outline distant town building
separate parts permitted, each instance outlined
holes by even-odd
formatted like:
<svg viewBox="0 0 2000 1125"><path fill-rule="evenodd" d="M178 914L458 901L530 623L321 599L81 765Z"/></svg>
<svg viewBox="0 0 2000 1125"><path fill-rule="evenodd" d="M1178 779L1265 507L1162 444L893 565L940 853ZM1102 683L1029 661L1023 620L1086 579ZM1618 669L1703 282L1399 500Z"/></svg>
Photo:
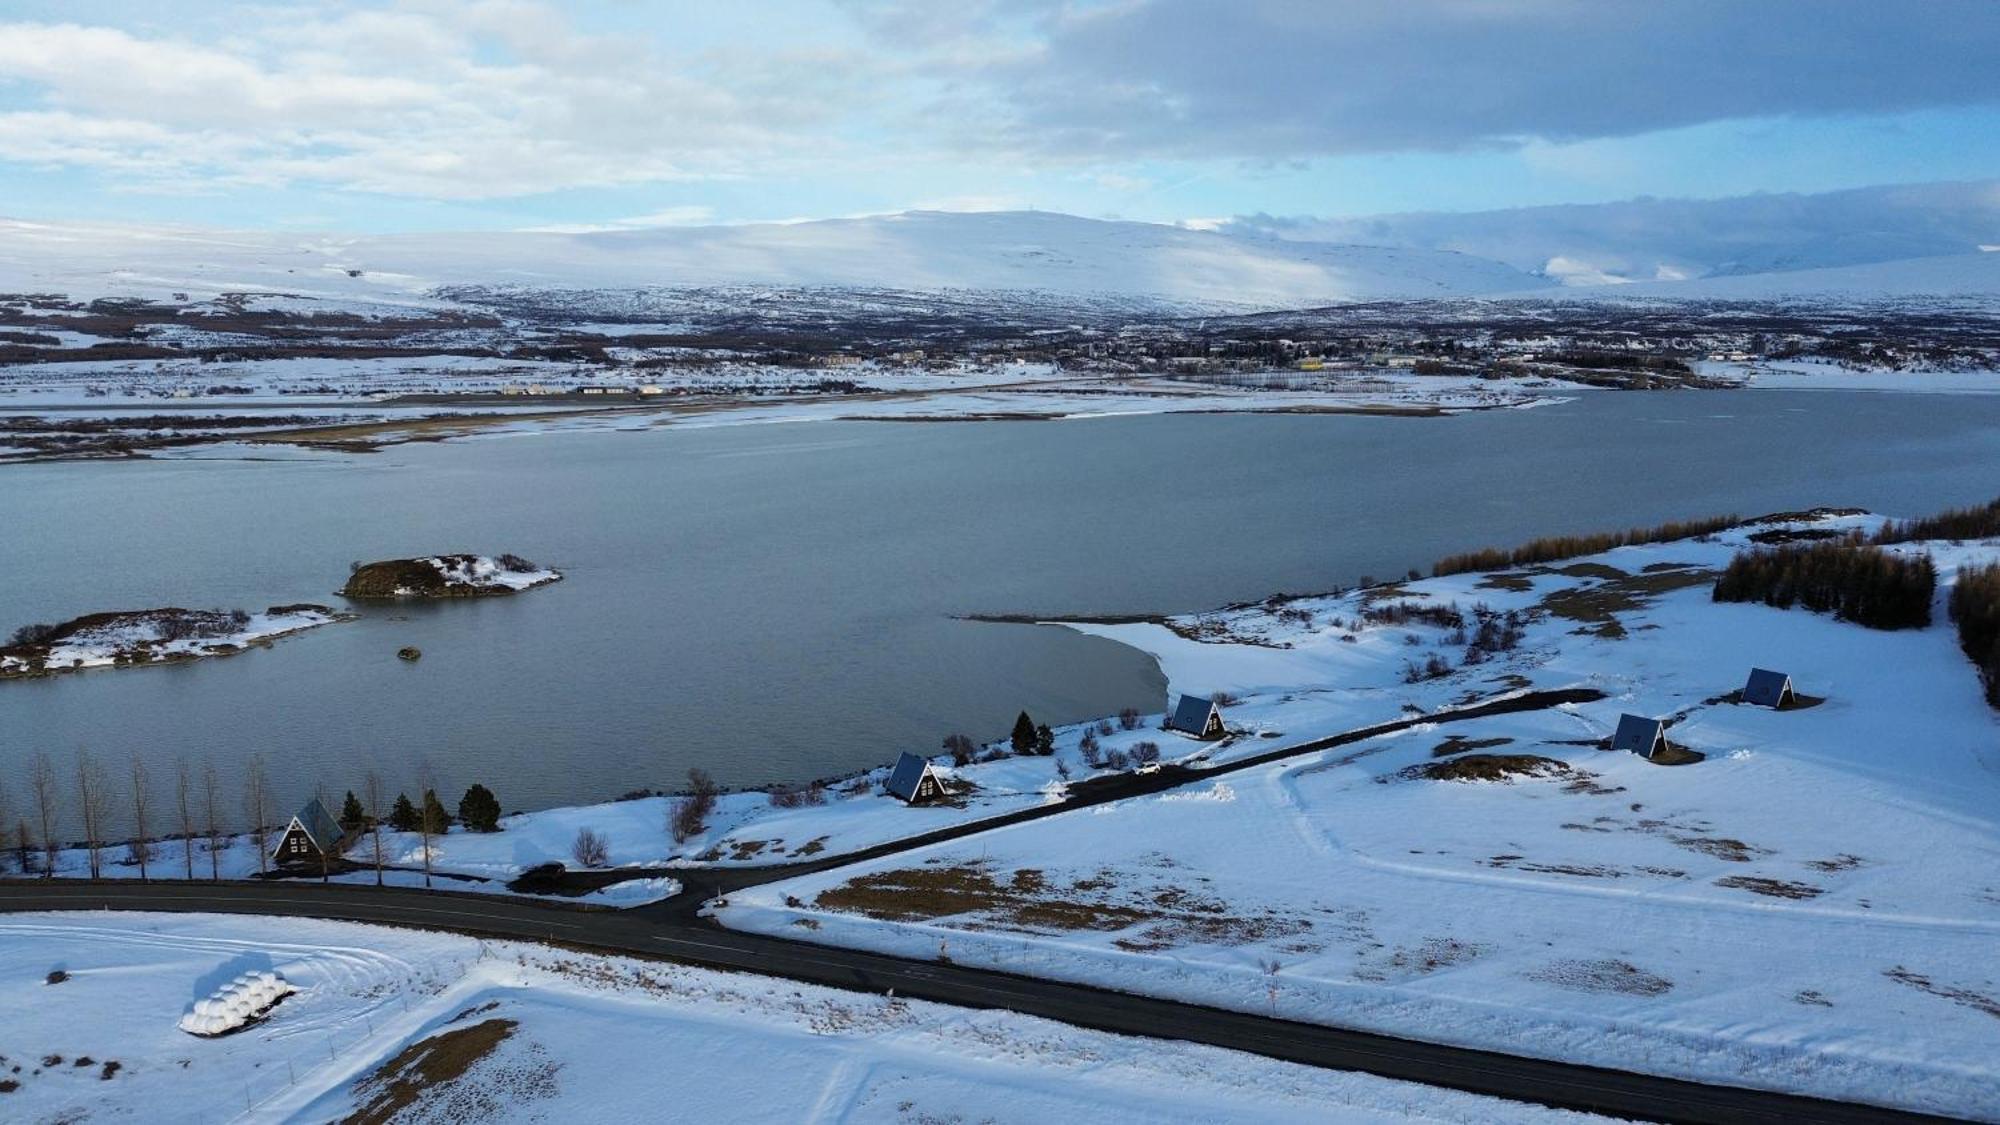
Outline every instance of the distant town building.
<svg viewBox="0 0 2000 1125"><path fill-rule="evenodd" d="M1182 694L1166 723L1165 728L1203 740L1210 740L1222 737L1225 729L1219 708L1210 698Z"/></svg>
<svg viewBox="0 0 2000 1125"><path fill-rule="evenodd" d="M912 805L928 803L946 796L945 786L928 760L914 753L902 752L885 785L889 793Z"/></svg>
<svg viewBox="0 0 2000 1125"><path fill-rule="evenodd" d="M1612 749L1632 752L1651 760L1668 750L1669 744L1665 736L1666 723L1662 720L1627 713L1621 716L1613 738Z"/></svg>

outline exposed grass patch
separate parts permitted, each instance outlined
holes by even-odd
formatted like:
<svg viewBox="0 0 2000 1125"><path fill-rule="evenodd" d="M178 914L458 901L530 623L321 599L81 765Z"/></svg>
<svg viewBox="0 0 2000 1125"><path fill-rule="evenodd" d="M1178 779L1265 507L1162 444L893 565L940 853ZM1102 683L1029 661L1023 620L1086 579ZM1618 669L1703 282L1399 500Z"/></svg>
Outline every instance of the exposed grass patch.
<svg viewBox="0 0 2000 1125"><path fill-rule="evenodd" d="M513 1019L497 1018L439 1033L406 1046L356 1087L358 1108L345 1119L345 1125L386 1125L427 1095L462 1078L476 1063L490 1055L513 1034L519 1025Z"/></svg>
<svg viewBox="0 0 2000 1125"><path fill-rule="evenodd" d="M1579 623L1583 628L1577 631L1608 637L1621 637L1627 634L1618 615L1643 609L1662 594L1703 585L1714 579L1716 572L1702 568L1678 568L1609 579L1593 585L1553 591L1542 599L1541 608L1550 615Z"/></svg>
<svg viewBox="0 0 2000 1125"><path fill-rule="evenodd" d="M1716 879L1716 885L1733 889L1740 889L1764 896L1800 900L1810 900L1824 894L1824 889L1806 884L1765 877L1735 875Z"/></svg>
<svg viewBox="0 0 2000 1125"><path fill-rule="evenodd" d="M1016 869L1002 882L980 863L917 867L866 875L818 894L816 908L858 914L888 922L963 916L967 929L997 929L1036 933L1135 931L1113 943L1126 950L1155 951L1191 944L1237 945L1301 934L1313 928L1310 920L1268 912L1244 914L1226 902L1181 886L1157 886L1124 890L1114 874L1107 871L1063 885L1038 869Z"/></svg>
<svg viewBox="0 0 2000 1125"><path fill-rule="evenodd" d="M1511 744L1515 740L1510 737L1472 738L1459 735L1451 735L1431 749L1431 757L1436 758L1472 751L1488 749Z"/></svg>
<svg viewBox="0 0 2000 1125"><path fill-rule="evenodd" d="M1929 977L1900 966L1884 971L1884 975L1898 982L1928 994L1984 1013L2000 1020L2000 999L1970 988L1938 984Z"/></svg>
<svg viewBox="0 0 2000 1125"><path fill-rule="evenodd" d="M1558 961L1530 975L1531 979L1577 991L1596 993L1611 993L1648 997L1661 995L1671 990L1673 983L1667 979L1640 969L1626 961L1615 959Z"/></svg>
<svg viewBox="0 0 2000 1125"><path fill-rule="evenodd" d="M1685 849L1730 862L1748 863L1755 857L1774 854L1767 849L1757 847L1733 838L1723 838L1693 835L1668 835L1670 842Z"/></svg>
<svg viewBox="0 0 2000 1125"><path fill-rule="evenodd" d="M1537 755L1521 754L1504 755L1473 753L1410 767L1399 772L1398 776L1442 781L1508 781L1517 777L1534 779L1566 776L1572 772L1572 767L1558 760Z"/></svg>

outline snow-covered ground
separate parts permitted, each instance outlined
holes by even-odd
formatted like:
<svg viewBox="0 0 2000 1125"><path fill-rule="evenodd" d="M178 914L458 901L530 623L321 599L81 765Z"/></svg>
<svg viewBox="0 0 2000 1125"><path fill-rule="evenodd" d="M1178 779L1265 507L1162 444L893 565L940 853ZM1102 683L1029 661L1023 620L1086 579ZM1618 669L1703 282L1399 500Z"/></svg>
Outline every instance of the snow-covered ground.
<svg viewBox="0 0 2000 1125"><path fill-rule="evenodd" d="M1739 382L1745 388L1898 391L1930 393L2000 393L2000 369L1992 368L1969 370L1906 370L1848 367L1826 360L1796 359L1747 361L1701 361L1694 365L1702 376Z"/></svg>
<svg viewBox="0 0 2000 1125"><path fill-rule="evenodd" d="M596 1121L674 1119L783 1122L1326 1121L1585 1119L1574 1115L1360 1075L1318 1070L1200 1046L1092 1033L1045 1020L825 989L791 982L410 930L247 916L56 913L0 916L0 1009L10 1014L0 1041L0 1116L25 1121L128 1119L167 1122L332 1120L409 1095L398 1121ZM204 1040L175 1025L220 986L246 973L278 973L295 989L263 1021L235 1034Z"/></svg>
<svg viewBox="0 0 2000 1125"><path fill-rule="evenodd" d="M1930 629L1883 633L1798 610L1712 603L1709 576L1758 528L1745 529L1496 575L1469 574L1149 624L1077 626L1155 653L1175 690L1236 694L1225 716L1245 737L1207 753L1211 763L1509 690L1593 685L1609 695L1598 703L1406 731L1186 787L734 894L717 915L731 927L1080 981L1305 1020L1653 1072L2000 1120L2000 740L2000 730L1941 610ZM1520 647L1469 665L1444 627L1366 622L1363 610L1406 602L1525 614ZM1674 768L1598 748L1626 711L1674 719L1668 737L1706 759ZM1726 702L1753 665L1785 670L1817 705L1779 713ZM2000 558L1999 542L1927 545L1947 585L1962 564ZM1493 763L1498 780L1448 780L1454 765L1481 777L1481 754L1526 757ZM1452 667L1439 679L1406 681L1433 653ZM1169 759L1204 751L1201 743L1161 738ZM1819 521L1828 530L1874 522L1853 515Z"/></svg>
<svg viewBox="0 0 2000 1125"><path fill-rule="evenodd" d="M322 606L287 606L242 615L239 621L223 611L143 611L105 615L44 645L18 645L10 652L0 652L0 679L117 666L141 666L152 663L232 655L282 637L342 620L342 615ZM204 626L197 635L169 634L170 623L194 621Z"/></svg>
<svg viewBox="0 0 2000 1125"><path fill-rule="evenodd" d="M485 232L363 237L0 221L0 292L162 297L176 293L270 292L393 305L421 304L432 290L450 285L503 283L544 288L752 285L996 290L1085 297L1132 296L1234 309L1310 306L1358 300L1432 297L1531 289L1549 282L1489 259L1437 250L1292 242L1236 237L1157 224L1090 220L1050 212L910 213L813 222L585 233Z"/></svg>

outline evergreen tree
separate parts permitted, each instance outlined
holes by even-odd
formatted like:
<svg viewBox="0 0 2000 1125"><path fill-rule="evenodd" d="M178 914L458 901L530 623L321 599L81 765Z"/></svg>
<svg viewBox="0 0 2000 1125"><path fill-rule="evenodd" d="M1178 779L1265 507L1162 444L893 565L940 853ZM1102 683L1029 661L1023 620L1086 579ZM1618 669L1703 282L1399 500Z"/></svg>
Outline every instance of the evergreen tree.
<svg viewBox="0 0 2000 1125"><path fill-rule="evenodd" d="M1013 752L1017 755L1031 755L1037 751L1037 736L1036 725L1027 712L1022 711L1018 716L1012 730L1010 740Z"/></svg>
<svg viewBox="0 0 2000 1125"><path fill-rule="evenodd" d="M391 811L390 822L393 828L400 832L413 832L422 827L416 810L406 793L399 793Z"/></svg>
<svg viewBox="0 0 2000 1125"><path fill-rule="evenodd" d="M339 820L341 827L350 831L366 826L367 816L359 800L354 792L350 790L346 792Z"/></svg>
<svg viewBox="0 0 2000 1125"><path fill-rule="evenodd" d="M500 806L494 794L483 785L474 783L467 791L458 806L458 819L470 830L478 832L494 832L499 830Z"/></svg>
<svg viewBox="0 0 2000 1125"><path fill-rule="evenodd" d="M422 817L432 834L443 834L451 823L451 818L439 799L434 789L425 789L423 797Z"/></svg>
<svg viewBox="0 0 2000 1125"><path fill-rule="evenodd" d="M1045 724L1035 727L1035 750L1037 754L1044 756L1053 755L1055 747L1055 738L1051 728Z"/></svg>

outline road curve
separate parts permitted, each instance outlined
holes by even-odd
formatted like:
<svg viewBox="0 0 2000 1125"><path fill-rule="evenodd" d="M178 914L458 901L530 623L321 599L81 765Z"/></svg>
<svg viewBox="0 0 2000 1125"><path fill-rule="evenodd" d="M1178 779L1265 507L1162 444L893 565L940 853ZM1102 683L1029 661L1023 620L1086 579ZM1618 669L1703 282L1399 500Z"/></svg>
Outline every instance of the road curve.
<svg viewBox="0 0 2000 1125"><path fill-rule="evenodd" d="M729 931L659 911L612 911L472 894L314 883L97 883L0 880L0 912L116 910L235 913L306 917L426 928L486 937L552 942L600 951L748 972L852 990L883 992L970 1008L1003 1009L1112 1033L1196 1042L1307 1065L1355 1071L1526 1102L1632 1118L1678 1122L1880 1122L1942 1120L1890 1109L1651 1076L1298 1023L938 962L923 962Z"/></svg>

